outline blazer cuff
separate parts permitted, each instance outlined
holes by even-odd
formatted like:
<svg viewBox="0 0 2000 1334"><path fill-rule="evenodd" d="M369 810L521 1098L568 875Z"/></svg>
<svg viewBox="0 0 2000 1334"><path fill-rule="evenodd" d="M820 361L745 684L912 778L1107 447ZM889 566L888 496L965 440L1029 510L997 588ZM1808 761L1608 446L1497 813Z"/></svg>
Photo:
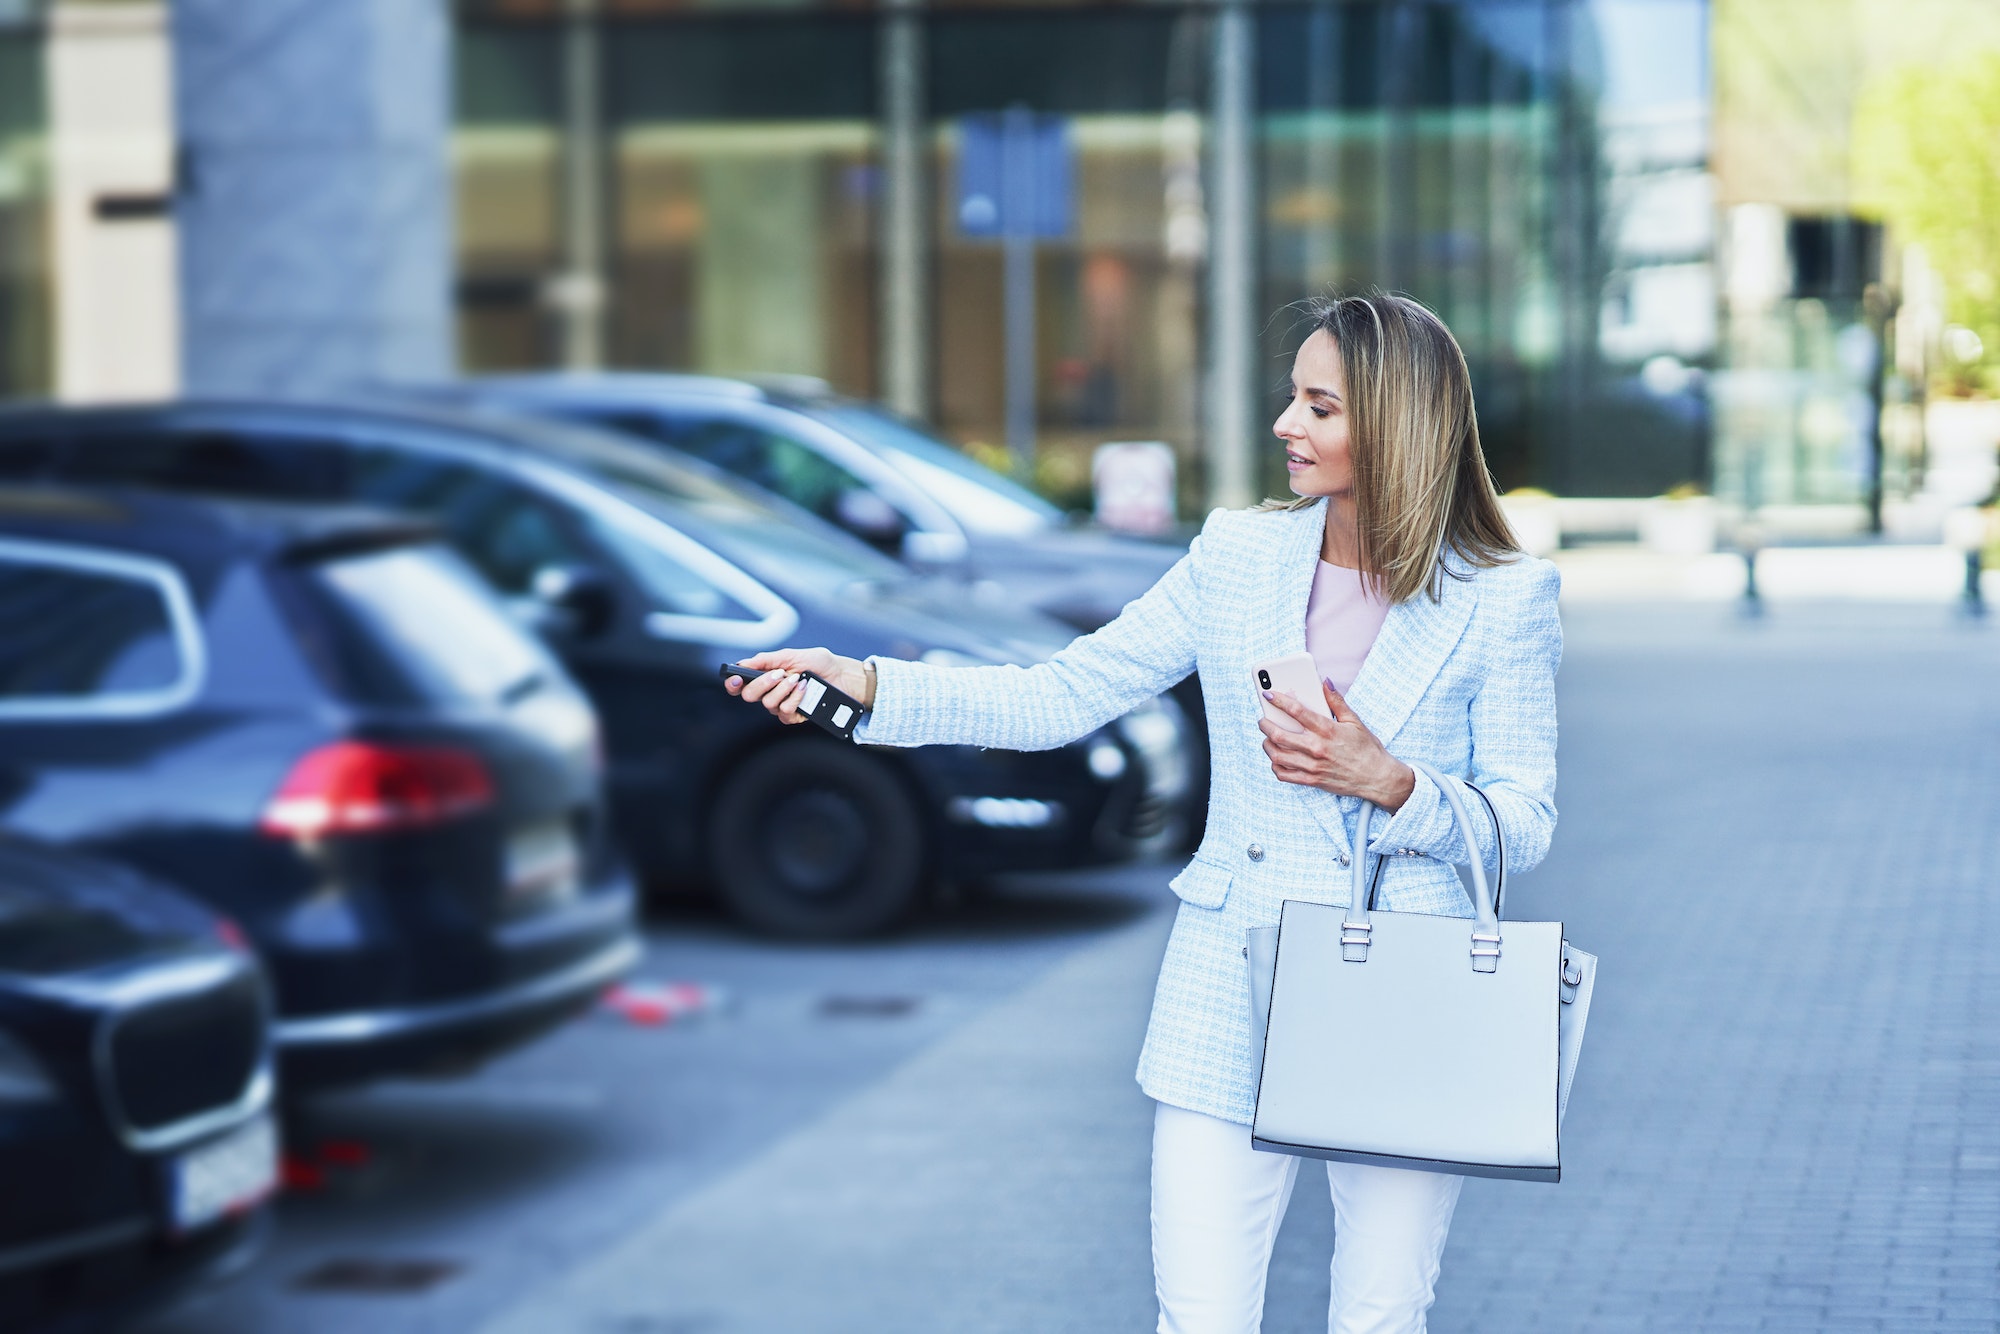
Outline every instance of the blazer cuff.
<svg viewBox="0 0 2000 1334"><path fill-rule="evenodd" d="M875 698L852 735L857 742L873 745L910 746L925 744L917 720L939 716L934 710L938 670L926 664L871 655L867 661L874 666L876 677Z"/></svg>
<svg viewBox="0 0 2000 1334"><path fill-rule="evenodd" d="M1381 856L1408 849L1452 863L1463 855L1462 840L1449 805L1433 780L1422 770L1412 766L1415 782L1411 794L1400 809L1384 821L1378 816L1371 829L1368 851Z"/></svg>

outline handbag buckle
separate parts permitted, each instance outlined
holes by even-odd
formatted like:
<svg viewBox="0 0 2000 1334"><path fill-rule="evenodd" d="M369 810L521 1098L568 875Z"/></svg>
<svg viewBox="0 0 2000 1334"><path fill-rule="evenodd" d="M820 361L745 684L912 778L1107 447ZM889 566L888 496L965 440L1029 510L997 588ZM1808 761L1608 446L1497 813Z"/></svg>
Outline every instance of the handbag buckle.
<svg viewBox="0 0 2000 1334"><path fill-rule="evenodd" d="M1562 966L1560 996L1561 1002L1565 1004L1574 1003L1579 988L1583 979L1580 967L1565 957Z"/></svg>
<svg viewBox="0 0 2000 1334"><path fill-rule="evenodd" d="M1343 962L1366 962L1372 931L1372 923L1365 921L1356 922L1343 920L1341 945Z"/></svg>
<svg viewBox="0 0 2000 1334"><path fill-rule="evenodd" d="M1498 934L1473 932L1471 936L1473 943L1470 952L1474 972L1491 973L1497 971L1497 961L1501 954L1502 937ZM1490 942L1492 948L1482 948L1478 942Z"/></svg>

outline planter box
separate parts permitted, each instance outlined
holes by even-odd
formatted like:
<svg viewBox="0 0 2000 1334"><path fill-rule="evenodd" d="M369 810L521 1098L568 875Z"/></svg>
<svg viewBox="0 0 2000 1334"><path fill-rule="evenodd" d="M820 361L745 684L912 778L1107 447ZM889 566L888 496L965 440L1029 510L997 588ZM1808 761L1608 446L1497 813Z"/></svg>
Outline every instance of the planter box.
<svg viewBox="0 0 2000 1334"><path fill-rule="evenodd" d="M1558 503L1553 497L1535 496L1502 496L1501 505L1511 528L1525 553L1537 557L1549 556L1561 546L1562 525Z"/></svg>
<svg viewBox="0 0 2000 1334"><path fill-rule="evenodd" d="M1640 539L1647 548L1659 554L1690 557L1711 554L1716 548L1718 523L1715 502L1710 497L1692 497L1685 499L1659 499L1649 502L1640 517Z"/></svg>

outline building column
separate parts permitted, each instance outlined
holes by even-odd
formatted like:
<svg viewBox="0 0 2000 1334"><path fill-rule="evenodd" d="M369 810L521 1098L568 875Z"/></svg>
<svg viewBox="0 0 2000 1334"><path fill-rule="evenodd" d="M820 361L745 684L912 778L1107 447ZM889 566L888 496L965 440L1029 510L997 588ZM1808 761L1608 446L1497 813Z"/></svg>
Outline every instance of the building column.
<svg viewBox="0 0 2000 1334"><path fill-rule="evenodd" d="M185 386L199 393L312 394L372 381L441 377L455 365L451 217L449 16L445 0L262 0L175 0L172 10L181 171L179 200Z"/></svg>
<svg viewBox="0 0 2000 1334"><path fill-rule="evenodd" d="M604 362L604 321L606 304L604 226L605 179L599 0L567 0L563 41L563 69L562 218L563 272L552 281L546 295L560 322L562 363L568 370L598 369Z"/></svg>
<svg viewBox="0 0 2000 1334"><path fill-rule="evenodd" d="M878 336L880 393L892 409L917 419L928 418L931 404L929 206L925 34L921 0L885 0L878 27L878 80L881 93L881 192L879 249Z"/></svg>
<svg viewBox="0 0 2000 1334"><path fill-rule="evenodd" d="M1248 506L1258 497L1254 448L1258 402L1256 367L1259 355L1255 271L1256 202L1252 174L1255 126L1254 77L1254 19L1246 0L1224 0L1215 13L1213 46L1209 296L1206 422L1209 505L1233 508Z"/></svg>
<svg viewBox="0 0 2000 1334"><path fill-rule="evenodd" d="M47 81L54 261L57 398L74 403L169 396L178 389L180 368L174 217L171 210L174 168L171 63L164 6L150 3L113 6L63 3L49 10Z"/></svg>
<svg viewBox="0 0 2000 1334"><path fill-rule="evenodd" d="M876 59L882 98L882 210L879 221L881 258L876 341L883 362L877 381L890 408L917 419L930 417L930 189L930 138L924 84L926 77L923 0L885 0L876 37Z"/></svg>

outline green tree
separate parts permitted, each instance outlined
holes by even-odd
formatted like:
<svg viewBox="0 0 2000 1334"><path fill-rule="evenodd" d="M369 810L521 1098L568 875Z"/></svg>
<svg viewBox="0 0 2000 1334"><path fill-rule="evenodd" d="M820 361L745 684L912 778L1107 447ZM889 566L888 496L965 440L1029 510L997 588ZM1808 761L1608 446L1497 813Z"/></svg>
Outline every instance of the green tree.
<svg viewBox="0 0 2000 1334"><path fill-rule="evenodd" d="M1853 146L1857 204L1887 221L1901 240L1921 244L1945 286L1947 318L1976 331L1986 346L1981 378L1995 388L2000 360L2000 51L1985 50L1942 64L1904 64L1870 78L1855 109Z"/></svg>

